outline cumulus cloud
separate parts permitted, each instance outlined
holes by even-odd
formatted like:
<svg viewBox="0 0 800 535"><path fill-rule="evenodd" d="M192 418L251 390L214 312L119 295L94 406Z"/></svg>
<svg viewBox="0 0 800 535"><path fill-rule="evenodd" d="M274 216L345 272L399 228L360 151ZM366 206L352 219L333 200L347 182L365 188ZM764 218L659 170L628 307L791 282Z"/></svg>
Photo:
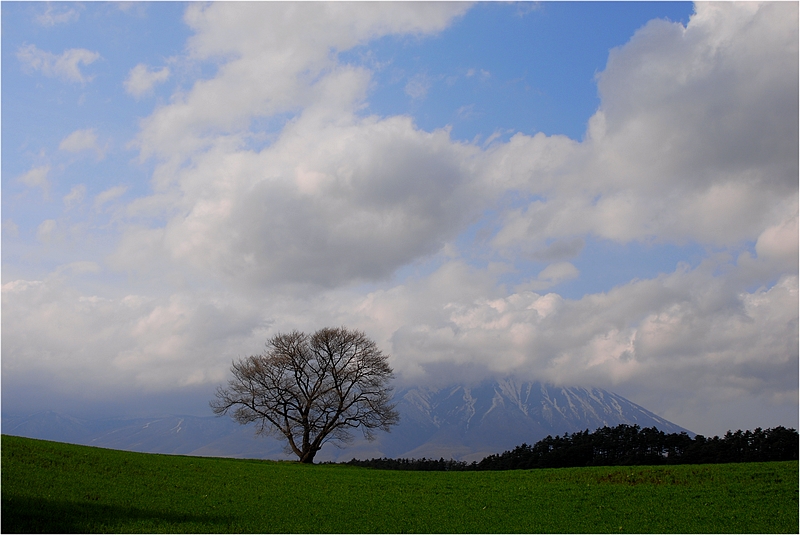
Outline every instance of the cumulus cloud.
<svg viewBox="0 0 800 535"><path fill-rule="evenodd" d="M335 88L326 83L328 72L341 70L336 61L335 52L344 51L378 36L405 33L422 34L440 31L456 17L465 12L468 6L456 3L374 4L323 3L319 4L242 3L238 4L190 4L184 19L195 32L187 46L194 60L219 62L219 74L213 78L196 82L190 91L145 120L139 140L143 156L176 157L203 147L210 141L204 136L246 128L252 118L297 111L317 100L322 90L339 102L347 103L363 98L367 80L362 73L358 80L338 78L339 83Z"/></svg>
<svg viewBox="0 0 800 535"><path fill-rule="evenodd" d="M489 176L536 198L526 207L507 213L494 243L499 249L538 251L547 239L564 239L587 234L620 242L655 239L680 243L689 240L716 246L728 246L757 239L763 230L784 220L796 211L798 164L798 107L797 94L798 62L797 6L792 4L698 4L687 26L657 19L640 29L627 44L611 52L606 69L597 76L602 106L590 120L586 138L581 144L555 137L517 135L508 144L496 146Z"/></svg>
<svg viewBox="0 0 800 535"><path fill-rule="evenodd" d="M424 373L442 363L486 367L497 376L512 373L534 380L548 380L558 384L598 386L635 394L640 403L701 430L716 405L738 398L759 399L776 407L797 396L797 318L798 276L785 274L774 286L746 292L714 275L723 264L710 260L694 270L682 265L674 272L653 279L634 281L602 294L591 294L573 301L554 294L521 290L507 295L479 274L460 264L447 264L425 281L369 294L355 309L352 321L362 321L374 332L388 329L393 364L406 381L434 381ZM727 423L718 425L736 425L730 414ZM696 406L701 398L709 405ZM694 396L681 394L688 389Z"/></svg>
<svg viewBox="0 0 800 535"><path fill-rule="evenodd" d="M58 55L38 49L35 45L26 45L17 50L17 57L26 70L38 71L48 77L60 78L66 81L84 83L90 81L92 77L84 75L79 65L89 65L100 58L100 54L86 49L69 49Z"/></svg>
<svg viewBox="0 0 800 535"><path fill-rule="evenodd" d="M150 70L145 64L137 64L130 72L128 77L123 84L127 92L138 99L152 92L153 88L158 84L165 82L170 77L170 71L168 67L164 67L158 71Z"/></svg>
<svg viewBox="0 0 800 535"><path fill-rule="evenodd" d="M475 215L476 192L467 178L472 149L452 144L446 131L427 133L416 130L407 118L355 120L352 124L328 125L303 117L275 145L259 154L208 152L191 171L185 173L184 190L193 203L187 215L174 218L166 229L165 243L175 257L203 265L217 273L232 273L253 283L286 281L336 285L359 279L374 279L389 276L396 268L424 254L434 253L460 230L465 220ZM301 163L294 158L296 154L307 155Z"/></svg>
<svg viewBox="0 0 800 535"><path fill-rule="evenodd" d="M338 64L331 51L345 50L380 34L436 32L466 9L452 4L375 5L321 4L238 4L219 6L189 6L185 19L197 32L188 45L193 57L200 59L218 58L222 62L217 77L198 82L186 96L159 109L142 123L142 153L165 159L156 172L157 189L179 189L181 214L172 218L154 247L175 259L224 277L257 285L279 282L331 285L387 277L398 267L422 255L436 252L474 216L480 203L471 166L475 148L451 142L448 131L422 132L407 117L359 117L357 113L370 81L368 70ZM298 109L298 113L271 145L259 151L241 149L250 118ZM114 261L125 264L124 257L141 235L136 228L123 241ZM263 21L274 21L275 27L263 28ZM189 165L174 164L189 155Z"/></svg>
<svg viewBox="0 0 800 535"><path fill-rule="evenodd" d="M758 238L755 248L758 258L776 263L787 271L798 271L798 244L800 240L798 233L798 216L796 212L794 216L789 218L781 223L771 226L764 230Z"/></svg>

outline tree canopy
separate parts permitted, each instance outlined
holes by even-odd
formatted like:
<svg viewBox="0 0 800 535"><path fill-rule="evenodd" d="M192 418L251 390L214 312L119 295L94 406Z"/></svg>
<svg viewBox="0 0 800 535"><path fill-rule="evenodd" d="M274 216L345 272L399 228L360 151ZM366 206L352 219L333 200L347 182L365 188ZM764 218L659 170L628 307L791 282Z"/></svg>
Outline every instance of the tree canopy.
<svg viewBox="0 0 800 535"><path fill-rule="evenodd" d="M363 332L341 328L322 328L311 335L297 331L286 334L277 334L269 340L265 353L244 358L232 364L231 371L233 376L226 387L219 387L211 406L217 415L230 414L233 419L242 424L257 423L257 433L282 436L287 442L287 450L296 454L302 463L312 463L317 452L330 440L340 445L353 439L350 431L360 427L365 437L372 440L376 429L387 431L400 420L391 401L391 390L389 382L393 375L388 359Z"/></svg>

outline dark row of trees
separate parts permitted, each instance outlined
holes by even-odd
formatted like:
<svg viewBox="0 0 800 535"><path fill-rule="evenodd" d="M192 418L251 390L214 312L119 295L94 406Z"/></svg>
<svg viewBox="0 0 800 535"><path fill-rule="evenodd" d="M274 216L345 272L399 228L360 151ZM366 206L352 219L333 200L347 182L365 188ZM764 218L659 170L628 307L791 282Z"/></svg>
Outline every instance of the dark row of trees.
<svg viewBox="0 0 800 535"><path fill-rule="evenodd" d="M686 432L666 434L654 427L641 429L638 425L623 424L613 428L604 427L592 432L586 431L554 437L549 436L533 445L524 444L501 454L491 455L478 462L467 463L462 461L424 459L374 459L365 461L351 460L347 464L385 469L426 470L497 470L597 466L630 465L691 464L797 460L800 444L797 430L778 427L764 430L757 428L753 431L729 431L722 437L707 438L699 434L692 438Z"/></svg>

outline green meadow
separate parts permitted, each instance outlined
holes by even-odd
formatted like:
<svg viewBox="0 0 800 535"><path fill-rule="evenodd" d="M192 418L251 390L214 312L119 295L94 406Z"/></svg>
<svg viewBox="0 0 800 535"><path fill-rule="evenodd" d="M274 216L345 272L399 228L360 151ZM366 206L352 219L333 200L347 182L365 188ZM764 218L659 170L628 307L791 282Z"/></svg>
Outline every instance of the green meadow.
<svg viewBox="0 0 800 535"><path fill-rule="evenodd" d="M626 533L630 532L733 533L798 533L798 462L703 465L574 468L484 472L433 472L385 471L338 465L302 465L298 463L143 454L2 436L2 532L94 532L357 533L516 533Z"/></svg>

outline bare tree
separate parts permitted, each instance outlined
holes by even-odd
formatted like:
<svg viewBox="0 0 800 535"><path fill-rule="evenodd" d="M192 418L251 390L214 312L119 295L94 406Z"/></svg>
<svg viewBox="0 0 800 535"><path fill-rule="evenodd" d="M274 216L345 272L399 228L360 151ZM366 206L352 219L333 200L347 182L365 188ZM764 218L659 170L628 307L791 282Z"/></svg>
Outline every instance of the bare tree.
<svg viewBox="0 0 800 535"><path fill-rule="evenodd" d="M278 334L269 340L265 354L240 359L231 366L233 377L225 388L220 387L210 405L217 416L229 413L234 420L242 424L258 423L257 434L282 436L288 441L287 450L297 454L301 463L312 463L317 452L327 441L348 442L353 439L350 430L361 427L366 439L373 440L375 428L387 431L400 420L390 401L391 387L387 384L393 375L388 359L364 333L343 328L323 328L312 335L296 331L286 334Z"/></svg>

